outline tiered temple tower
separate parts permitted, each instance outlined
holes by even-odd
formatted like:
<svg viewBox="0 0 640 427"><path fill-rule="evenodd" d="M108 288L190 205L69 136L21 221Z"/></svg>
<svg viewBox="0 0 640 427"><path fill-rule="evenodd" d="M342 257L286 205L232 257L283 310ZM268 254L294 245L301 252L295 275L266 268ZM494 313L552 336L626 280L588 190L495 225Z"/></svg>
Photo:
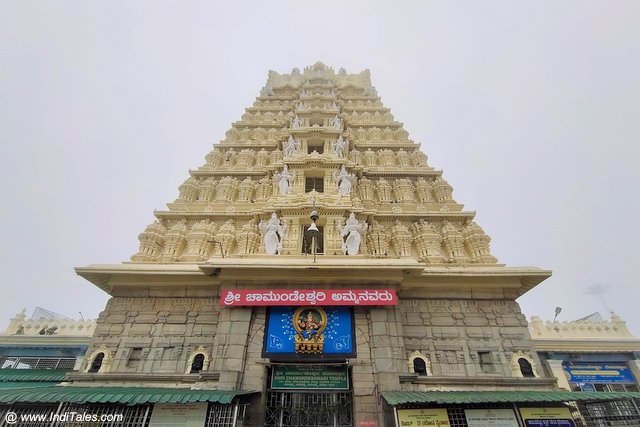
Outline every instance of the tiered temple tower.
<svg viewBox="0 0 640 427"><path fill-rule="evenodd" d="M551 272L533 268L505 267L491 255L488 237L467 210L452 198L453 190L387 108L372 85L368 69L356 75L318 64L283 75L272 71L258 98L205 157L206 161L179 186L179 194L139 236L140 248L127 264L80 267L77 272L113 296L100 316L83 371L74 377L75 384L172 387L257 392L240 414L245 426L316 425L394 425L392 409L384 398L384 392L431 390L549 389L554 381L544 377L523 316L515 299L549 276ZM108 363L94 363L96 356Z"/></svg>

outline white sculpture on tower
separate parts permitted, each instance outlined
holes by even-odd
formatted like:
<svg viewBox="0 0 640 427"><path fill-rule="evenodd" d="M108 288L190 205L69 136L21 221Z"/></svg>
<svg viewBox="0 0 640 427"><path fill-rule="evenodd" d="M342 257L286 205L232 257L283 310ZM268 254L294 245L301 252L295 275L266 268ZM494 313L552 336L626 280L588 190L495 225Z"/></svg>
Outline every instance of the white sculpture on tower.
<svg viewBox="0 0 640 427"><path fill-rule="evenodd" d="M295 116L291 121L291 127L294 129L298 129L302 127L304 123L302 119L297 115L295 115Z"/></svg>
<svg viewBox="0 0 640 427"><path fill-rule="evenodd" d="M342 129L342 119L337 115L335 115L335 116L330 119L329 118L329 123L333 128L338 129Z"/></svg>
<svg viewBox="0 0 640 427"><path fill-rule="evenodd" d="M334 181L337 185L339 194L345 196L350 195L353 185L355 185L357 179L355 175L347 172L345 167L343 164L339 173L334 173Z"/></svg>
<svg viewBox="0 0 640 427"><path fill-rule="evenodd" d="M291 174L288 170L288 166L285 164L282 172L278 172L273 176L273 180L278 183L279 191L280 194L283 195L289 194L292 190L292 184L295 178L295 174Z"/></svg>
<svg viewBox="0 0 640 427"><path fill-rule="evenodd" d="M337 140L332 143L332 147L333 151L336 155L337 156L342 158L346 157L346 153L348 148L348 141L343 139L341 135Z"/></svg>
<svg viewBox="0 0 640 427"><path fill-rule="evenodd" d="M368 224L366 222L358 223L358 222L353 213L351 213L344 226L340 225L338 226L342 242L342 250L343 254L353 256L358 254L362 237L368 228Z"/></svg>
<svg viewBox="0 0 640 427"><path fill-rule="evenodd" d="M303 102L301 101L297 104L296 109L296 111L301 111L305 110L305 106Z"/></svg>
<svg viewBox="0 0 640 427"><path fill-rule="evenodd" d="M293 155L298 153L300 148L300 142L291 136L289 136L288 140L282 142L284 158L285 157L289 157Z"/></svg>
<svg viewBox="0 0 640 427"><path fill-rule="evenodd" d="M280 220L274 211L268 222L260 221L258 227L262 235L266 254L269 255L273 255L280 254L282 250L282 244L286 230L286 222Z"/></svg>

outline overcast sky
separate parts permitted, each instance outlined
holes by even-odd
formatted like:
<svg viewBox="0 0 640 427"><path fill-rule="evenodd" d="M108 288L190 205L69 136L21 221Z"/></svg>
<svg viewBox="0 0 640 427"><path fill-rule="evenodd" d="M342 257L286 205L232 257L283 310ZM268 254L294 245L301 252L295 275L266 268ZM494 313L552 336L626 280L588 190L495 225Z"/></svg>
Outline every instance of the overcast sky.
<svg viewBox="0 0 640 427"><path fill-rule="evenodd" d="M638 274L640 231L638 216L640 97L640 1L373 1L271 2L141 1L0 1L0 116L2 221L0 331L21 308L43 307L70 317L96 318L108 296L74 273L74 266L125 261L138 250L138 234L154 220L153 211L174 200L189 171L203 165L205 156L258 95L270 68L284 74L320 61L353 74L368 68L382 101L428 155L430 165L441 170L454 189L454 198L477 214L476 221L492 238L492 254L508 266L534 266L553 270L553 276L518 300L526 316L538 315L551 321L556 305L564 308L558 320L573 320L598 311L606 316L609 308L626 320L633 333L640 336ZM606 291L600 297L588 292L596 287Z"/></svg>

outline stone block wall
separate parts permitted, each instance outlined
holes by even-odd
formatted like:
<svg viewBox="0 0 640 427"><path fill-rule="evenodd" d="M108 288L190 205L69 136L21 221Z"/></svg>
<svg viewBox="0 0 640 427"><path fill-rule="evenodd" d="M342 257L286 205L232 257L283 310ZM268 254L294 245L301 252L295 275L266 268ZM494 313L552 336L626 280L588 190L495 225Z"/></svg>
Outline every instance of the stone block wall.
<svg viewBox="0 0 640 427"><path fill-rule="evenodd" d="M476 377L480 376L513 377L511 366L512 357L516 353L525 355L540 364L531 342L526 319L515 301L500 300L438 299L413 299L400 301L406 356L417 350L427 357L431 365L432 375L440 377ZM479 353L488 353L489 365L481 366Z"/></svg>
<svg viewBox="0 0 640 427"><path fill-rule="evenodd" d="M206 354L211 355L218 325L220 311L218 301L211 298L120 298L116 297L109 300L104 310L99 316L91 345L87 351L88 356L96 351L107 349L113 357L109 373L146 373L183 374L189 370L188 359L196 349L201 348Z"/></svg>

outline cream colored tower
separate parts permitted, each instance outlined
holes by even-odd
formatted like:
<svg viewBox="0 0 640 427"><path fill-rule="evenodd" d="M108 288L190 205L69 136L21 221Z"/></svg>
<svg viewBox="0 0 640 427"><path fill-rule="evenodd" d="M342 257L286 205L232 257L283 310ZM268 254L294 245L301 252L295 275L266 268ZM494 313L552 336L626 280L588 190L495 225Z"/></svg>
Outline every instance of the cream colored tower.
<svg viewBox="0 0 640 427"><path fill-rule="evenodd" d="M265 355L265 322L271 310L264 306L223 307L220 298L223 291L264 290L338 290L381 289L397 291L398 303L393 306L356 306L352 310L354 355L322 362L302 357L288 361L303 366L348 365L349 389L330 399L344 399L348 414L341 425L393 425L391 410L379 394L385 391L418 390L535 389L552 387L554 379L542 378L524 318L515 299L550 275L546 270L501 266L489 252L490 239L474 221L474 215L453 199L451 187L441 173L428 165L426 156L381 101L366 70L356 75L318 64L286 74L271 72L257 99L206 156L206 162L179 187L179 196L139 236L140 248L128 264L79 267L77 272L113 296L99 319L90 354L105 348L110 364L108 372L77 374L76 383L187 387L258 391L248 412L245 425L286 425L273 420L286 418L281 403L300 390L270 390L275 361ZM527 357L536 375L527 379L511 369L514 357ZM204 357L203 369L195 376L189 370L198 354ZM317 211L317 238L308 233L313 210ZM283 399L276 406L271 399Z"/></svg>

